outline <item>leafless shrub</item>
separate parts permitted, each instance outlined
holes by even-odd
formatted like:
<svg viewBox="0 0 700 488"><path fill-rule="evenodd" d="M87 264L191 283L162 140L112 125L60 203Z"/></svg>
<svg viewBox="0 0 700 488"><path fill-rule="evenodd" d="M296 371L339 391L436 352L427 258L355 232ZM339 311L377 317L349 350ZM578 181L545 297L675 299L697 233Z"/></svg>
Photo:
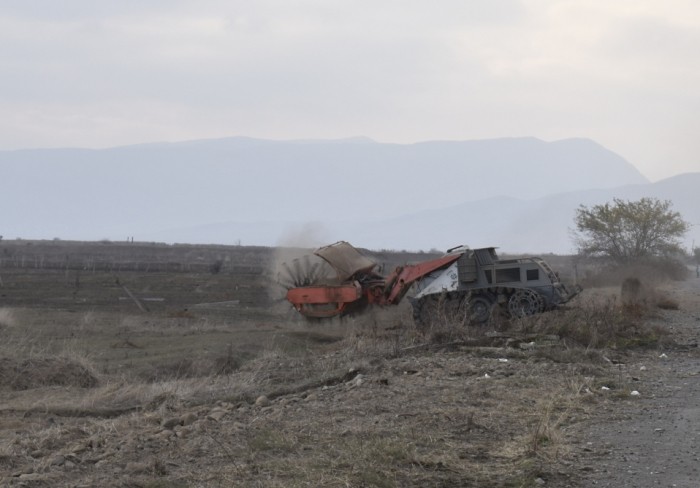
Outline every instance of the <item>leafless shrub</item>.
<svg viewBox="0 0 700 488"><path fill-rule="evenodd" d="M649 312L649 307L643 303L624 304L613 295L606 298L595 297L580 301L578 306L522 319L517 323L521 332L534 333L542 335L554 335L560 338L565 346L571 348L601 349L608 348L623 349L633 347L647 347L656 345L664 338L664 331L646 325L644 319Z"/></svg>

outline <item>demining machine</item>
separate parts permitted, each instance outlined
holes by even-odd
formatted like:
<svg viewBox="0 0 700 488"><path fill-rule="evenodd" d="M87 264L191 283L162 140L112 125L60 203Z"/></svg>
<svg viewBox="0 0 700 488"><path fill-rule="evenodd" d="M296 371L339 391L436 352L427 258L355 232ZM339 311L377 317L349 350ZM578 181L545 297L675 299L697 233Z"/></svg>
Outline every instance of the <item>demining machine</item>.
<svg viewBox="0 0 700 488"><path fill-rule="evenodd" d="M476 249L460 246L449 249L443 256L415 264L399 266L386 276L377 271L378 265L347 242L340 242L320 248L313 252L334 270L334 277L319 271L319 261L306 273L298 273L302 267L298 260L285 268L293 279L285 297L300 314L310 319L321 319L357 313L372 305L396 305L414 288L409 299L413 307L414 317L419 325L428 323L440 307L455 310L462 310L469 323L480 324L488 322L495 310L502 311L511 317L524 317L553 309L567 302L580 292L580 287L567 287L543 259L536 257L500 260L494 247Z"/></svg>

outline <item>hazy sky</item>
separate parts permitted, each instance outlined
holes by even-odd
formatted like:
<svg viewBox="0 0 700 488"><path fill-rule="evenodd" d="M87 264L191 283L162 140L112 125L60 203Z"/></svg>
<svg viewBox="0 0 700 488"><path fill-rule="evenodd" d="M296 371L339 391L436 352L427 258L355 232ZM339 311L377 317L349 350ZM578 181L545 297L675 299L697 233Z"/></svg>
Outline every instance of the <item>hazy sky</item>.
<svg viewBox="0 0 700 488"><path fill-rule="evenodd" d="M94 147L239 135L273 139L336 138L363 135L384 142L408 143L436 139L474 139L532 135L546 140L588 136L623 156L652 180L700 169L700 2L689 0L447 0L432 2L413 0L258 0L254 1L202 0L97 1L93 0L0 0L0 149L73 146Z"/></svg>

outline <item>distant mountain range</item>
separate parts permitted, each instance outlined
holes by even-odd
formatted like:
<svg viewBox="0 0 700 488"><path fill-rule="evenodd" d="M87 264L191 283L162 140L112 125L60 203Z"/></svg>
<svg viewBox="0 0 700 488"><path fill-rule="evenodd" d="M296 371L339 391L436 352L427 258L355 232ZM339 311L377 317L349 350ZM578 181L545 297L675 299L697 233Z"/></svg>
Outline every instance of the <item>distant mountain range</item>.
<svg viewBox="0 0 700 488"><path fill-rule="evenodd" d="M583 138L546 142L531 137L472 141L437 141L406 145L380 143L361 138L332 141L272 141L243 138L225 139L139 145L98 150L76 149L49 149L0 152L0 201L6 210L0 223L0 233L7 238L120 239L153 240L167 242L317 245L342 238L366 248L439 249L458 244L498 246L507 251L564 252L572 248L567 231L577 205L599 203L618 197L654 196L673 200L676 209L694 223L700 222L700 172L650 184L629 162L594 142Z"/></svg>

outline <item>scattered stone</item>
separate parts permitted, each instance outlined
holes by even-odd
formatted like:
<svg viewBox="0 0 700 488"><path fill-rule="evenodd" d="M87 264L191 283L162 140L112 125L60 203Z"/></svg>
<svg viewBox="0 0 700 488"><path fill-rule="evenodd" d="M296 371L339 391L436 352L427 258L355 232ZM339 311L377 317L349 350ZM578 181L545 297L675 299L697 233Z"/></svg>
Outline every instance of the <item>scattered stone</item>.
<svg viewBox="0 0 700 488"><path fill-rule="evenodd" d="M35 473L25 473L27 474L22 474L18 476L19 480L26 481L39 481L46 480L47 476L43 474Z"/></svg>
<svg viewBox="0 0 700 488"><path fill-rule="evenodd" d="M147 463L141 462L130 462L126 464L125 471L132 474L141 474L149 471L151 466Z"/></svg>
<svg viewBox="0 0 700 488"><path fill-rule="evenodd" d="M191 412L189 412L181 417L180 420L181 425L186 426L190 425L197 421L199 417L195 414Z"/></svg>
<svg viewBox="0 0 700 488"><path fill-rule="evenodd" d="M176 417L172 418L165 419L161 422L161 426L165 429L167 429L172 430L175 426L180 425L181 425L181 419L179 418L174 418Z"/></svg>
<svg viewBox="0 0 700 488"><path fill-rule="evenodd" d="M537 477L534 481L536 485L538 485L542 486L546 484L545 480L541 478Z"/></svg>
<svg viewBox="0 0 700 488"><path fill-rule="evenodd" d="M267 396L263 395L261 395L256 399L255 404L256 406L261 407L265 407L270 405L270 401Z"/></svg>
<svg viewBox="0 0 700 488"><path fill-rule="evenodd" d="M65 457L62 455L58 455L52 459L50 463L53 466L62 466L66 461Z"/></svg>
<svg viewBox="0 0 700 488"><path fill-rule="evenodd" d="M16 472L11 476L15 477L20 477L23 475L31 474L35 471L34 470L32 466L26 466L22 468L21 467L20 471Z"/></svg>
<svg viewBox="0 0 700 488"><path fill-rule="evenodd" d="M229 413L225 410L220 409L216 408L209 413L208 418L218 422L219 421L225 416Z"/></svg>
<svg viewBox="0 0 700 488"><path fill-rule="evenodd" d="M640 392L635 390L630 393L631 396L640 396Z"/></svg>
<svg viewBox="0 0 700 488"><path fill-rule="evenodd" d="M156 437L160 440L163 441L167 441L169 440L171 436L175 435L175 434L172 430L168 429L165 429L159 433Z"/></svg>
<svg viewBox="0 0 700 488"><path fill-rule="evenodd" d="M70 448L70 452L75 455L78 455L83 453L88 450L89 446L85 443L79 443L74 445Z"/></svg>

